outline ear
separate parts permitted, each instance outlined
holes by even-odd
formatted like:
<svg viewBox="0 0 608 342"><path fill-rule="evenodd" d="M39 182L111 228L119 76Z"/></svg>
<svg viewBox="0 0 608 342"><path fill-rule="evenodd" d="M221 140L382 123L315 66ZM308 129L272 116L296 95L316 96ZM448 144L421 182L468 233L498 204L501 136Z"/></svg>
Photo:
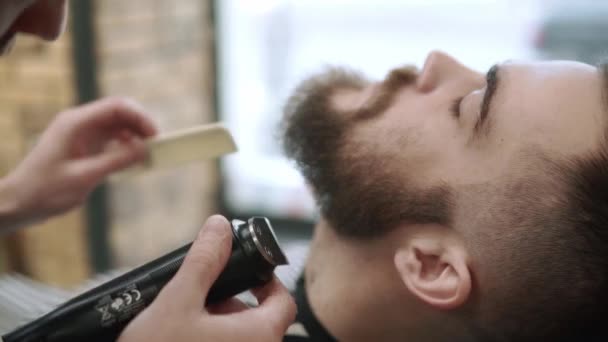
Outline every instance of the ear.
<svg viewBox="0 0 608 342"><path fill-rule="evenodd" d="M397 249L394 258L395 266L402 281L411 293L421 300L435 307L442 309L452 309L458 307L468 300L471 289L471 278L466 250L460 239L453 237L446 237L437 234L425 237L412 237L404 247Z"/></svg>

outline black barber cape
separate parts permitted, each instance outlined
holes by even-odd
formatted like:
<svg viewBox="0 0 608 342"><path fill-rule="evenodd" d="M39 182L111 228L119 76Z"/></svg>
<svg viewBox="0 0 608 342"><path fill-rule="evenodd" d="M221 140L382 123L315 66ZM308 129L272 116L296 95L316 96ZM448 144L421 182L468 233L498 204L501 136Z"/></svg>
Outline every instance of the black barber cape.
<svg viewBox="0 0 608 342"><path fill-rule="evenodd" d="M330 335L328 331L324 328L315 316L310 307L306 294L304 277L300 277L297 283L296 289L294 294L298 312L297 313L296 320L289 328L283 340L285 342L304 342L308 341L321 342L332 342L337 340Z"/></svg>
<svg viewBox="0 0 608 342"><path fill-rule="evenodd" d="M329 333L318 320L311 309L306 295L304 277L299 277L294 295L298 311L295 322L290 326L284 337L283 342L336 342L337 340L332 336ZM567 342L576 342L580 341L589 342L593 342L608 341L608 336L604 331L601 335L595 334L581 334L580 337Z"/></svg>

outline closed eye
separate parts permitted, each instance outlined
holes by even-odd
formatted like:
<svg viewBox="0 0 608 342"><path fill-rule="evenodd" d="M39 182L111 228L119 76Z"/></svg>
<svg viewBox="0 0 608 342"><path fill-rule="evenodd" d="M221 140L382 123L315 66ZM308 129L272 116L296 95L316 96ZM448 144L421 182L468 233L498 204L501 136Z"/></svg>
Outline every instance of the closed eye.
<svg viewBox="0 0 608 342"><path fill-rule="evenodd" d="M486 90L483 97L480 109L480 113L479 118L475 126L474 131L476 135L481 131L484 125L488 120L487 120L490 113L490 105L492 100L495 96L499 81L499 73L500 67L497 63L487 71L486 78Z"/></svg>

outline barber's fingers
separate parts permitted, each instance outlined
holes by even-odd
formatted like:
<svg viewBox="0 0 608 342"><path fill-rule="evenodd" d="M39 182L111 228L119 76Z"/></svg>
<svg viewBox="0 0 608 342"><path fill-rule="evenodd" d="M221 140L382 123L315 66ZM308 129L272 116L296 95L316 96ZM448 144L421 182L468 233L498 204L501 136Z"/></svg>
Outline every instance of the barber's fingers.
<svg viewBox="0 0 608 342"><path fill-rule="evenodd" d="M70 120L69 124L73 130L83 131L101 129L111 127L126 129L141 137L149 137L157 134L157 129L140 105L130 99L110 97L89 103L71 110Z"/></svg>
<svg viewBox="0 0 608 342"><path fill-rule="evenodd" d="M229 222L223 216L215 215L207 219L185 258L181 267L175 276L167 286L175 290L174 296L180 299L184 305L189 305L198 310L200 310L211 287L227 263L231 251L232 235Z"/></svg>
<svg viewBox="0 0 608 342"><path fill-rule="evenodd" d="M147 154L147 149L145 143L140 139L136 138L132 138L127 141L122 142L93 156L74 160L69 164L70 172L77 177L87 182L97 183L113 172L120 170L145 159Z"/></svg>
<svg viewBox="0 0 608 342"><path fill-rule="evenodd" d="M241 314L250 316L251 322L255 324L260 324L271 327L275 333L283 334L294 321L296 314L296 305L294 299L288 291L275 276L272 281L262 287L250 290L258 300L259 306L250 310L246 311Z"/></svg>
<svg viewBox="0 0 608 342"><path fill-rule="evenodd" d="M212 304L207 306L206 308L209 313L213 315L217 315L230 314L240 312L249 309L249 306L238 299L234 297L221 302Z"/></svg>

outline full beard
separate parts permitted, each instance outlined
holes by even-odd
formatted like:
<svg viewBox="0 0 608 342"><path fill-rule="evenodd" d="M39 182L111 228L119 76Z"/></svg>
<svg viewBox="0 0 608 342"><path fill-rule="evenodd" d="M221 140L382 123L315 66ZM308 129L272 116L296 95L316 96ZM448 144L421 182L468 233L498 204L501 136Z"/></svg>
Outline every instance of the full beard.
<svg viewBox="0 0 608 342"><path fill-rule="evenodd" d="M371 115L364 109L351 112L339 112L331 102L332 95L341 90L360 91L370 83L359 74L341 69L332 69L301 82L285 105L283 125L283 145L286 155L294 160L306 180L312 187L314 196L321 214L335 231L344 236L359 238L369 238L380 235L402 222L430 223L447 223L449 216L449 190L444 187L420 190L410 181L404 178L399 165L394 162L394 155L375 150L357 141L354 132L354 127L377 115Z"/></svg>

